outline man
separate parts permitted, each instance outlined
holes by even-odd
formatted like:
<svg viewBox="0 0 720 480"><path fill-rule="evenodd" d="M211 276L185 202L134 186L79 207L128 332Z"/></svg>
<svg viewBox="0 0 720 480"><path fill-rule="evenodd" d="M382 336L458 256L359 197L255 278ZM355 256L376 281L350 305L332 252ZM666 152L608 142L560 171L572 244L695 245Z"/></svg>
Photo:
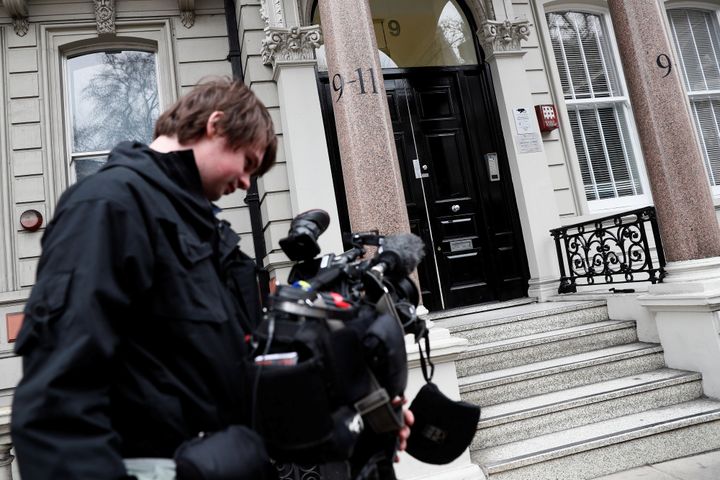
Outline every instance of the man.
<svg viewBox="0 0 720 480"><path fill-rule="evenodd" d="M274 163L277 143L269 114L257 98L240 81L218 80L199 85L158 118L152 144L122 143L111 152L107 163L98 173L72 186L60 197L54 217L42 239L43 252L38 267L36 284L26 305L24 322L16 344L16 352L23 356L24 376L14 394L12 435L23 480L52 479L95 480L129 478L123 459L150 457L172 458L177 446L201 432L214 432L229 425L247 423L249 400L244 384L245 336L258 319L257 297L252 267L237 249L238 236L216 220L211 202L238 189L248 189L251 176L264 174ZM242 287L239 295L231 294L228 284Z"/></svg>

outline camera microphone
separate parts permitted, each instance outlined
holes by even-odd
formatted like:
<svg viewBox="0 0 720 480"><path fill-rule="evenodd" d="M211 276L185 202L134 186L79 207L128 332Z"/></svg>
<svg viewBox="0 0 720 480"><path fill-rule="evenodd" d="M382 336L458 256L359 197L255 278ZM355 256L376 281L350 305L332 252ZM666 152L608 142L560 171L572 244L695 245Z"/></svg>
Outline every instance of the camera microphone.
<svg viewBox="0 0 720 480"><path fill-rule="evenodd" d="M424 242L416 235L409 233L405 233L385 237L376 261L372 269L384 275L395 277L404 277L410 274L417 266L424 257Z"/></svg>

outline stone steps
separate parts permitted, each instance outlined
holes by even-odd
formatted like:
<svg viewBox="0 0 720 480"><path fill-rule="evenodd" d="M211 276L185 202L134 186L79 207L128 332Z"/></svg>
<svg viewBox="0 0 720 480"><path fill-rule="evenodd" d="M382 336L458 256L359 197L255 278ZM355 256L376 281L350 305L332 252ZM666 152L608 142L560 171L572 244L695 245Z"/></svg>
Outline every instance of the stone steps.
<svg viewBox="0 0 720 480"><path fill-rule="evenodd" d="M489 480L583 480L643 465L720 448L720 402L702 398L701 376L697 373L666 369L661 345L638 342L634 322L610 320L604 302L565 302L515 305L505 310L472 312L436 320L439 325L470 341L470 347L456 361L462 399L482 406L476 436L470 448L472 460L481 467Z"/></svg>
<svg viewBox="0 0 720 480"><path fill-rule="evenodd" d="M570 428L608 419L692 400L702 395L701 374L668 369L660 369L652 371L546 394L534 396L483 408L478 426L478 432L471 446L471 451L517 441L556 431L559 425Z"/></svg>
<svg viewBox="0 0 720 480"><path fill-rule="evenodd" d="M535 303L523 305L511 308L473 313L435 320L438 326L449 329L451 333L468 339L471 344L478 344L499 341L515 337L519 337L602 321L608 320L607 308L604 302L600 301L592 302L559 302L552 304L545 303L541 304Z"/></svg>
<svg viewBox="0 0 720 480"><path fill-rule="evenodd" d="M490 479L505 480L582 480L635 467L642 464L658 462L720 448L720 402L707 399L697 399L691 401L632 414L498 446L479 450L471 453L472 460L481 465Z"/></svg>
<svg viewBox="0 0 720 480"><path fill-rule="evenodd" d="M662 368L664 364L661 347L654 344L636 342L630 344L617 346L494 371L470 375L459 379L461 397L466 401L486 406L566 389Z"/></svg>
<svg viewBox="0 0 720 480"><path fill-rule="evenodd" d="M559 357L637 341L635 323L631 321L614 321L608 320L529 335L475 345L462 354L456 362L457 374L462 377L471 373L481 373Z"/></svg>

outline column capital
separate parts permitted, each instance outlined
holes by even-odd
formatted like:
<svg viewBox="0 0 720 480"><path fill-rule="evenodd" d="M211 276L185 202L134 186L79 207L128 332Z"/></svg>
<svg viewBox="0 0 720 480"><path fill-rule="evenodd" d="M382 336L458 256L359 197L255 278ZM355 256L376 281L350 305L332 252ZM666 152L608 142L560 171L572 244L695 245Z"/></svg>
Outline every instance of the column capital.
<svg viewBox="0 0 720 480"><path fill-rule="evenodd" d="M521 51L521 41L529 39L531 23L525 19L506 19L501 21L497 20L487 20L482 24L481 28L478 32L478 36L482 39L488 55L500 52Z"/></svg>
<svg viewBox="0 0 720 480"><path fill-rule="evenodd" d="M301 27L297 26L291 27L279 27L267 26L265 29L265 38L262 42L262 46L261 50L262 60L265 65L272 65L275 70L280 63L292 63L296 62L305 63L314 61L314 50L320 46L323 42L321 30L319 25L313 25L311 26Z"/></svg>

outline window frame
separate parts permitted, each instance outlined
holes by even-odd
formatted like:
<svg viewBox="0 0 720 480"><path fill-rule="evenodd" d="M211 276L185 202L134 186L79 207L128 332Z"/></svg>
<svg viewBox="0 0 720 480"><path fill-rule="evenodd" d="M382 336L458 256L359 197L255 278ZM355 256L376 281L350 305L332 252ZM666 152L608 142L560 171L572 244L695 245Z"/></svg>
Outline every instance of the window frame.
<svg viewBox="0 0 720 480"><path fill-rule="evenodd" d="M68 71L67 63L69 59L89 54L102 52L107 50L140 51L154 54L156 62L158 91L158 98L161 106L159 111L162 111L162 106L160 90L159 57L157 45L153 42L142 41L138 39L130 39L124 42L96 43L88 48L84 45L76 48L69 48L63 51L61 62L61 73L64 119L65 130L66 158L68 185L77 182L77 173L73 165L75 159L82 158L87 158L101 156L107 156L110 150L86 152L78 154L74 153L72 144L73 132L70 98L67 79Z"/></svg>
<svg viewBox="0 0 720 480"><path fill-rule="evenodd" d="M116 36L98 36L95 24L83 24L66 27L43 26L42 31L42 64L48 69L43 84L45 98L49 100L44 102L45 114L49 122L46 136L49 154L45 161L47 171L52 173L50 204L53 210L59 194L75 181L75 173L71 166L72 153L69 99L66 94L67 74L67 58L85 54L109 50L141 50L155 53L160 111L162 111L174 102L178 96L178 90L175 74L175 64L172 52L172 41L170 20L160 21L136 22L116 25Z"/></svg>
<svg viewBox="0 0 720 480"><path fill-rule="evenodd" d="M679 51L678 53L671 22L668 14L670 10L698 10L714 14L716 25L720 33L720 2L678 1L674 1L670 0L665 2L665 17L666 27L674 58L678 64L681 64ZM698 140L705 172L709 177L710 173L705 163L704 152L704 147L700 139L700 134L693 112L692 104L690 100L691 94L687 89L683 79L685 74L684 68L680 71L682 88L685 89L685 97L689 113L692 119L692 126ZM715 207L720 205L720 180L717 185L712 185L708 177L708 183ZM703 98L714 98L720 101L720 92L715 95L699 94L692 95Z"/></svg>
<svg viewBox="0 0 720 480"><path fill-rule="evenodd" d="M550 1L540 2L538 10L538 24L540 32L545 39L543 53L548 69L548 78L561 122L563 139L565 145L566 159L569 164L575 188L575 198L580 210L579 214L595 214L641 207L652 203L652 198L636 122L613 27L607 5L603 2L596 1L580 2ZM584 103L590 103L597 106L604 104L622 105L626 118L629 144L634 154L639 181L643 190L642 194L606 199L588 200L585 193L586 187L583 181L579 158L576 150L573 133L570 127L570 119L576 108L570 108L565 98L550 36L550 28L547 21L547 13L570 11L592 14L600 17L607 36L608 53L614 64L620 96L608 97L607 102L602 98L592 99L591 103L583 100L570 102L570 107Z"/></svg>

